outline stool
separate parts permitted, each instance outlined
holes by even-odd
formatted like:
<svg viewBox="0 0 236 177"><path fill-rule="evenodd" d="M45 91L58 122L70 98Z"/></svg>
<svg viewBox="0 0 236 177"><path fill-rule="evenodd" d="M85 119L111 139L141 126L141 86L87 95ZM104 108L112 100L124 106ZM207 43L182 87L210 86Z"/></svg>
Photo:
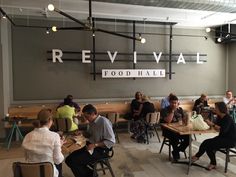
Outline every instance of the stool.
<svg viewBox="0 0 236 177"><path fill-rule="evenodd" d="M7 149L9 150L11 143L14 132L19 135L20 140L23 140L24 137L23 136L21 133L21 132L17 124L19 121L13 121L12 127L6 139Z"/></svg>
<svg viewBox="0 0 236 177"><path fill-rule="evenodd" d="M171 161L171 146L170 142L168 138L164 137L161 147L159 153L161 153L164 145L167 145L169 149L169 161ZM187 156L185 151L183 152L186 159L187 159Z"/></svg>

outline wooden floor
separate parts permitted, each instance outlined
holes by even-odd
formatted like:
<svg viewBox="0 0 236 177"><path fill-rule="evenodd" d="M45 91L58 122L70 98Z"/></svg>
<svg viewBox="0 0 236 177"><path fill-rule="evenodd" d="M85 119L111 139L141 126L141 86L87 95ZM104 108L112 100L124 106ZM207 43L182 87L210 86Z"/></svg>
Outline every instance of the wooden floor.
<svg viewBox="0 0 236 177"><path fill-rule="evenodd" d="M159 155L159 151L161 143L158 143L156 137L151 138L150 144L140 144L135 142L129 138L131 136L127 133L119 133L120 140L120 144L117 144L114 149L115 153L114 157L111 161L112 166L116 176L117 177L180 177L187 176L187 166L180 164L173 164L168 161L168 148L164 146L163 152ZM224 160L225 156L221 153L217 153L217 170L207 171L205 169L193 166L191 168L189 176L194 177L235 177L236 175L236 158L231 158L228 169L228 173L224 174ZM12 172L11 168L12 162L17 161L23 161L23 151L20 147L20 144L14 144L8 152L5 147L0 147L0 171L1 177L12 177ZM197 141L194 141L193 148L193 152L196 152L200 143L205 139L216 135L214 134L209 134L205 135L197 135ZM63 163L63 173L64 177L74 177L70 169ZM204 166L208 165L209 161L208 157L205 155L197 162ZM111 176L108 171L106 175L100 174L100 176L106 177Z"/></svg>

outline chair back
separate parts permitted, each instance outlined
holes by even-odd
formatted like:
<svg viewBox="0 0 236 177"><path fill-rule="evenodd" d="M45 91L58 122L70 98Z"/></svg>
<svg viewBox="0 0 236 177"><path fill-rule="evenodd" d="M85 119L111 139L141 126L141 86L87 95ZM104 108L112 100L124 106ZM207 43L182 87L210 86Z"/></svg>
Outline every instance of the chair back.
<svg viewBox="0 0 236 177"><path fill-rule="evenodd" d="M146 122L149 124L153 124L151 125L155 124L158 124L160 120L160 112L155 112L153 113L148 113L146 116Z"/></svg>
<svg viewBox="0 0 236 177"><path fill-rule="evenodd" d="M107 114L107 118L111 121L112 124L116 124L119 117L119 113L112 112Z"/></svg>
<svg viewBox="0 0 236 177"><path fill-rule="evenodd" d="M29 163L17 162L13 162L13 171L14 177L53 177L54 175L54 168L52 164L53 163L48 162L34 163Z"/></svg>
<svg viewBox="0 0 236 177"><path fill-rule="evenodd" d="M54 121L55 126L57 131L68 132L69 132L70 128L71 130L72 123L71 119L67 118L55 118Z"/></svg>

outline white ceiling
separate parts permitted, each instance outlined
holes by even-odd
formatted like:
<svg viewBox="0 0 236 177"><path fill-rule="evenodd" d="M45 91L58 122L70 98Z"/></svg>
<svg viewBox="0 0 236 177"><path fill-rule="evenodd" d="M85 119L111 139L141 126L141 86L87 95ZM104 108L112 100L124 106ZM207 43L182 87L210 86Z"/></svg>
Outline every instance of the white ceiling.
<svg viewBox="0 0 236 177"><path fill-rule="evenodd" d="M92 12L93 17L100 17L116 19L122 19L143 20L150 21L173 22L178 22L177 26L194 27L202 27L215 26L229 23L236 24L236 4L236 0L234 6L234 1L226 0L225 1L219 0L214 0L215 3L216 1L225 3L230 1L233 4L231 8L235 8L235 11L228 12L210 11L184 9L149 6L137 5L132 5L132 2L136 2L135 4L139 1L132 1L130 0L128 4L124 4L104 2L92 2ZM89 6L88 1L76 0L0 0L0 4L3 9L10 17L14 17L17 15L25 15L29 18L34 18L31 16L41 16L45 19L45 15L49 19L54 17L58 17L63 18L55 12L48 12L46 8L49 3L53 4L59 9L79 19L86 19L88 16ZM208 0L209 3L213 1L213 0ZM203 0L197 0L199 2Z"/></svg>

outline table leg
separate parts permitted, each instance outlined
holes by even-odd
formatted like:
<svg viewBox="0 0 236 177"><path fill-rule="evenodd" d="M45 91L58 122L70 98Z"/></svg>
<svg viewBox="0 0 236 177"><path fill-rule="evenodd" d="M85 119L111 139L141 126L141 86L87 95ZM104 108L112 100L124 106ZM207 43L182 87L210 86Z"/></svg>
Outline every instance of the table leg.
<svg viewBox="0 0 236 177"><path fill-rule="evenodd" d="M187 176L189 174L190 168L192 164L192 157L191 159L192 155L192 136L190 133L189 138L189 160L187 172Z"/></svg>
<svg viewBox="0 0 236 177"><path fill-rule="evenodd" d="M18 126L16 126L16 132L18 135L20 139L20 140L24 140L22 139L24 138Z"/></svg>
<svg viewBox="0 0 236 177"><path fill-rule="evenodd" d="M16 124L15 122L12 126L10 133L7 138L7 149L9 150L11 144L12 138L13 135L16 128Z"/></svg>

